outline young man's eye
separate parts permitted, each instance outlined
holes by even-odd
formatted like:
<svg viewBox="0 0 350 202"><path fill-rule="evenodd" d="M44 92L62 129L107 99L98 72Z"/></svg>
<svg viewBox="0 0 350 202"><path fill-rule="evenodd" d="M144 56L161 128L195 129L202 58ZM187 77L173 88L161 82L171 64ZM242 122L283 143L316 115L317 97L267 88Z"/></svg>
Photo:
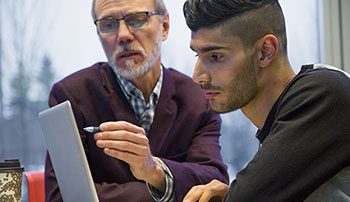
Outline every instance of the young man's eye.
<svg viewBox="0 0 350 202"><path fill-rule="evenodd" d="M210 58L215 61L221 61L223 58L224 57L220 54L214 54L210 55Z"/></svg>

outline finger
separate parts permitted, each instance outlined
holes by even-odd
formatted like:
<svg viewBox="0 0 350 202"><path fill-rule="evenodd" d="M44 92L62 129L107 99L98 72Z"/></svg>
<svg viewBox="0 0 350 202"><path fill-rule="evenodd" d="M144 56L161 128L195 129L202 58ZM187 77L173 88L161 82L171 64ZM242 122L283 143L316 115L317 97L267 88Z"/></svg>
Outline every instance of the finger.
<svg viewBox="0 0 350 202"><path fill-rule="evenodd" d="M102 132L103 131L109 131L120 130L124 130L135 133L141 134L145 134L145 132L143 128L130 123L125 121L118 121L114 122L107 122L103 123L99 126Z"/></svg>
<svg viewBox="0 0 350 202"><path fill-rule="evenodd" d="M145 156L150 152L148 152L149 150L147 146L141 145L136 144L131 142L125 141L118 141L112 140L114 141L106 140L98 140L97 139L96 144L99 148L107 148L117 150L123 152L128 152L137 155L141 156Z"/></svg>
<svg viewBox="0 0 350 202"><path fill-rule="evenodd" d="M201 197L203 193L203 188L202 190L203 185L200 185L192 187L190 191L188 192L184 198L184 202L197 202Z"/></svg>
<svg viewBox="0 0 350 202"><path fill-rule="evenodd" d="M120 131L101 132L95 134L94 137L95 140L118 140L127 141L142 145L148 145L149 143L147 136L136 134L132 132L122 130Z"/></svg>
<svg viewBox="0 0 350 202"><path fill-rule="evenodd" d="M222 201L227 191L228 187L227 185L217 180L212 180L209 184L205 185L205 190L200 199L199 202L206 202L210 201L211 202Z"/></svg>
<svg viewBox="0 0 350 202"><path fill-rule="evenodd" d="M214 200L210 200L215 197L214 193L209 189L206 189L201 196L201 197L198 202L207 202L209 201L214 202Z"/></svg>
<svg viewBox="0 0 350 202"><path fill-rule="evenodd" d="M105 148L104 151L105 154L118 159L125 162L131 166L135 164L135 163L142 162L142 158L132 153L120 151L113 149Z"/></svg>
<svg viewBox="0 0 350 202"><path fill-rule="evenodd" d="M186 199L189 199L194 191L197 189L197 186L193 186L187 193L184 198L184 201L186 201Z"/></svg>

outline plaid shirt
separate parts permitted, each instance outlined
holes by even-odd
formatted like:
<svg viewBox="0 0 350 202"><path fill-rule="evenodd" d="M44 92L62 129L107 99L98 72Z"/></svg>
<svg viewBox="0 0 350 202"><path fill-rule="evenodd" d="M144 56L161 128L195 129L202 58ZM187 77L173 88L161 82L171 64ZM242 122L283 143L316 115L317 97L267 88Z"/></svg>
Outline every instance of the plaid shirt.
<svg viewBox="0 0 350 202"><path fill-rule="evenodd" d="M137 116L140 126L144 128L146 132L147 135L153 122L155 109L161 89L162 85L163 75L163 71L161 68L161 72L160 77L149 98L149 102L147 103L141 91L130 82L121 76L117 74L118 81L121 87L121 88L128 100L135 113Z"/></svg>
<svg viewBox="0 0 350 202"><path fill-rule="evenodd" d="M141 91L130 82L121 76L116 73L118 83L119 83L123 92L130 104L138 118L139 123L141 127L145 129L146 134L148 134L150 129L153 122L155 111L156 105L161 92L162 83L163 79L163 70L161 67L161 71L159 79L151 94L149 98L149 102L147 104ZM147 183L146 184L154 200L161 202L170 201L175 201L174 186L174 180L172 175L169 169L166 165L162 160L158 159L165 173L166 186L166 190L164 195L158 190Z"/></svg>

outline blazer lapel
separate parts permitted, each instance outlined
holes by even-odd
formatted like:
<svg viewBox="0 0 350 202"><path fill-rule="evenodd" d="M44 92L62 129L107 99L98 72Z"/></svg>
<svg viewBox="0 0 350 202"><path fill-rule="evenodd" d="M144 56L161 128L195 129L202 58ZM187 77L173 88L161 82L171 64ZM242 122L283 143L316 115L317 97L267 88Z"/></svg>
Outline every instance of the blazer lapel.
<svg viewBox="0 0 350 202"><path fill-rule="evenodd" d="M149 135L148 135L150 143L150 147L153 155L158 155L161 151L161 147L162 149L165 140L169 134L175 120L177 112L177 106L173 98L175 97L175 88L173 80L168 69L163 68L164 75L161 93L156 109L153 123L151 127Z"/></svg>
<svg viewBox="0 0 350 202"><path fill-rule="evenodd" d="M173 98L175 97L175 89L174 82L170 74L170 71L164 68L164 75L161 93L156 109L155 114L154 120L149 133L148 136L150 143L150 147L152 151L152 154L157 155L160 153L163 146L164 141L169 134L175 120L177 112L177 106ZM138 125L137 118L133 110L126 99L116 79L113 71L109 65L106 64L102 66L100 74L102 83L106 91L106 96L108 100L109 106L114 115L116 120L110 120L112 121L123 120Z"/></svg>
<svg viewBox="0 0 350 202"><path fill-rule="evenodd" d="M126 99L117 81L113 71L109 65L105 63L102 67L100 72L102 84L105 88L110 109L113 113L115 116L115 120L110 120L113 121L126 121L137 125L137 118L133 110Z"/></svg>

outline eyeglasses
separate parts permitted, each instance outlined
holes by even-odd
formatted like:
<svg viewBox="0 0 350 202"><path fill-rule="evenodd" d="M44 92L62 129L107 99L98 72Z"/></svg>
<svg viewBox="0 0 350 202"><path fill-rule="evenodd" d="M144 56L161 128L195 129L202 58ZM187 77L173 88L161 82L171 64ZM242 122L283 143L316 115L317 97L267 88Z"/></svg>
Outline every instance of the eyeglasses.
<svg viewBox="0 0 350 202"><path fill-rule="evenodd" d="M155 11L143 11L145 12L141 12L131 13L126 15L121 18L117 19L110 17L95 20L94 22L97 27L98 32L101 34L108 34L116 32L119 28L120 23L120 19L124 21L128 28L137 29L141 28L142 27L147 23L150 16L155 15L161 15L161 12Z"/></svg>

